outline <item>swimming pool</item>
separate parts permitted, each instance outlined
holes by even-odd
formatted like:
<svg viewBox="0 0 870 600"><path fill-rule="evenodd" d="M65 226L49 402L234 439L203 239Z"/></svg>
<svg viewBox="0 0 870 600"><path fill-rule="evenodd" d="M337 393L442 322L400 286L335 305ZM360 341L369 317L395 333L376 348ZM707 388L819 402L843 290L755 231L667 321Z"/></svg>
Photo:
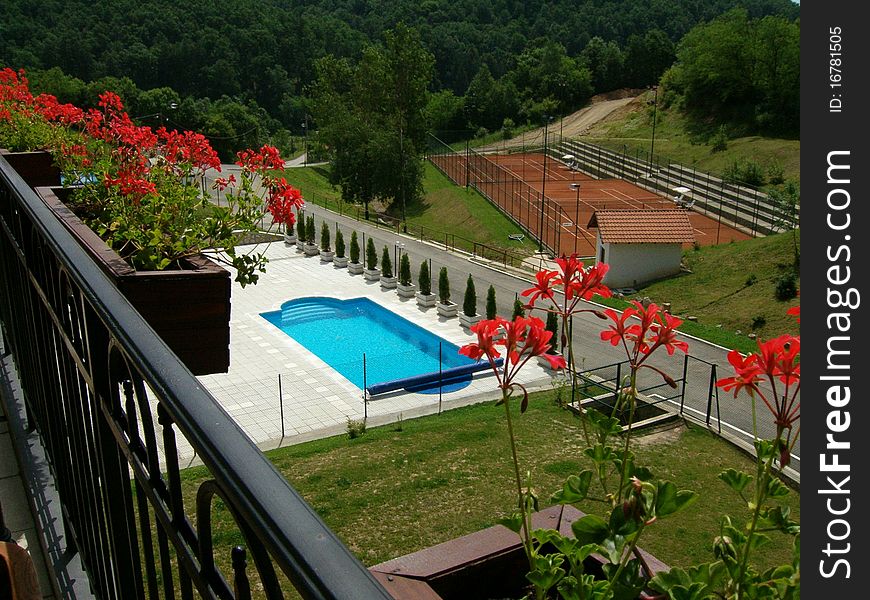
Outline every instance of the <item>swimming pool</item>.
<svg viewBox="0 0 870 600"><path fill-rule="evenodd" d="M479 364L458 352L458 347L366 298L344 300L322 297L309 297L286 301L279 310L261 313L263 317L335 369L360 389L429 373L439 373L439 343L441 354L441 371ZM365 354L365 378L363 366L363 354ZM464 384L471 378L467 376Z"/></svg>

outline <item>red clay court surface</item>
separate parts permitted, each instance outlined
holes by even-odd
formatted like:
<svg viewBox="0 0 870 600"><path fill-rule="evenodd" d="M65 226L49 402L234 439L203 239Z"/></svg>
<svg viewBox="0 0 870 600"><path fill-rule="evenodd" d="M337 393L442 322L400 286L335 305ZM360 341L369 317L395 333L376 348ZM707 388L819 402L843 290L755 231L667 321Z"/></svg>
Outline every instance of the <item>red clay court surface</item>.
<svg viewBox="0 0 870 600"><path fill-rule="evenodd" d="M532 154L486 155L486 159L495 163L530 187L532 191L493 168L488 168L488 177L475 176L473 168L471 178L477 187L530 231L536 232L540 229L541 211L539 198L542 191L558 208L545 202L544 219L544 242L560 254L576 252L582 256L593 256L595 252L596 231L585 228L596 209L676 208L673 200L651 192L627 181L616 179L596 179L570 168L563 162L547 157L547 176L544 184L544 155L539 153ZM702 245L713 245L752 237L720 221L716 215L708 216L689 209L689 219L695 232L697 242ZM431 158L439 163L445 159L451 161L460 160L464 170L464 155L450 157L442 156ZM577 191L571 187L570 183L579 183L579 203ZM479 155L472 159L472 164L480 163ZM450 166L455 170L456 163Z"/></svg>

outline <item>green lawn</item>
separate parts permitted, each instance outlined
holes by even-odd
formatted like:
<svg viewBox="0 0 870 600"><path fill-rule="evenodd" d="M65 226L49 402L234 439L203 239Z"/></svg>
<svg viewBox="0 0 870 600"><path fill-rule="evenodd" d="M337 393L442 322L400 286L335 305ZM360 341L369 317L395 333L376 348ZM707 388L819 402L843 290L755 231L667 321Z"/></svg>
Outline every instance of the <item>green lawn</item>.
<svg viewBox="0 0 870 600"><path fill-rule="evenodd" d="M726 168L736 160L757 162L765 171L772 165L779 165L786 180L800 181L800 141L791 139L767 138L756 136L738 137L727 141L726 151L714 152L707 135L699 135L691 133L691 127L681 113L673 109L661 110L657 110L654 150L656 154L675 162L720 176ZM634 156L638 148L642 158L650 151L652 138L652 113L645 100L652 102L652 93L648 93L638 102L630 105L592 128L584 140L618 150L626 146L628 154Z"/></svg>
<svg viewBox="0 0 870 600"><path fill-rule="evenodd" d="M490 402L372 429L354 441L344 435L283 448L266 454L362 562L369 566L491 525L514 508L513 479L504 410ZM727 513L742 523L748 513L746 505L717 478L718 473L729 467L751 471L754 463L733 446L695 425L670 429L636 439L637 463L647 465L656 476L675 482L679 488L697 490L701 497L690 508L649 528L641 545L670 565L685 565L712 560L710 549L721 516ZM543 507L550 505L549 496L560 488L565 478L589 463L582 453L583 444L577 417L555 405L552 391L533 394L528 412L514 419L522 467L529 470ZM758 551L759 566L790 560L790 540L778 537ZM226 511L219 506L215 538L222 546L241 542L240 535L226 520ZM187 495L190 499L206 473L199 467L183 472ZM786 500L794 516L799 520L799 494L793 492ZM581 510L603 514L603 505L580 505Z"/></svg>
<svg viewBox="0 0 870 600"><path fill-rule="evenodd" d="M511 241L508 235L522 233L521 229L508 219L495 207L476 191L457 186L427 161L424 165L423 197L419 203L413 203L406 206L406 220L409 234L419 237L421 233L428 239L444 241L446 232L449 236L449 243L467 251L472 251L474 242L508 250L523 255L531 255L538 247L527 235L523 242ZM289 168L282 174L293 185L301 190L306 201L361 219L365 216L362 207L342 202L340 190L329 183L328 166ZM386 212L392 217L400 218L401 208L394 207Z"/></svg>

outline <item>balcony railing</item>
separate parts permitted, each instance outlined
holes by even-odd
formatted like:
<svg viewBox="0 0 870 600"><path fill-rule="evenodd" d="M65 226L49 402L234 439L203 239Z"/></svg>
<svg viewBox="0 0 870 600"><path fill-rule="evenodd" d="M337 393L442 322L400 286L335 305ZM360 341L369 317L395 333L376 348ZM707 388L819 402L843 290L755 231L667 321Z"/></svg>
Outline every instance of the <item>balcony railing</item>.
<svg viewBox="0 0 870 600"><path fill-rule="evenodd" d="M5 347L13 353L22 387L29 424L39 431L60 496L64 529L81 557L97 598L248 598L253 579L267 598L284 598L281 572L304 598L386 599L390 596L264 456L227 413L166 346L14 170L0 156L0 321ZM229 511L246 545L225 550L233 556L218 556L211 534L217 496ZM185 488L176 448L189 444L209 474L194 492ZM215 564L233 564L223 573Z"/></svg>

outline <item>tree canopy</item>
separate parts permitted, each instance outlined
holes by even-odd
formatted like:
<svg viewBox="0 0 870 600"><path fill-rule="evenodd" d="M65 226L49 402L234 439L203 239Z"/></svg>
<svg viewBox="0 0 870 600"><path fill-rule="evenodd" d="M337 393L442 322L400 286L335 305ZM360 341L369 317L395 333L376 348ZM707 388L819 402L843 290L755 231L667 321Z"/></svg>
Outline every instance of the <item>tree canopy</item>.
<svg viewBox="0 0 870 600"><path fill-rule="evenodd" d="M715 116L716 120L735 123L757 130L780 134L795 134L799 126L799 65L800 23L772 15L753 20L746 11L738 9L692 29L681 41L677 50L677 62L663 78L666 86L680 95L685 111L701 120Z"/></svg>
<svg viewBox="0 0 870 600"><path fill-rule="evenodd" d="M330 147L333 155L331 174L334 183L340 185L344 200L365 204L367 218L369 203L376 198L388 203L399 200L403 216L406 203L415 202L422 190L422 167L420 160L427 130L426 109L434 59L423 47L416 32L400 23L396 28L385 33L384 44L372 44L365 49L359 62L354 64L347 60L326 57L317 61L317 80L313 90L312 110L321 128L320 135L323 142Z"/></svg>

